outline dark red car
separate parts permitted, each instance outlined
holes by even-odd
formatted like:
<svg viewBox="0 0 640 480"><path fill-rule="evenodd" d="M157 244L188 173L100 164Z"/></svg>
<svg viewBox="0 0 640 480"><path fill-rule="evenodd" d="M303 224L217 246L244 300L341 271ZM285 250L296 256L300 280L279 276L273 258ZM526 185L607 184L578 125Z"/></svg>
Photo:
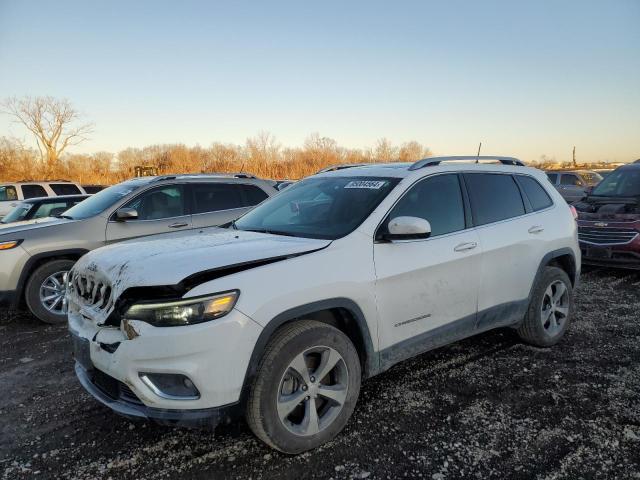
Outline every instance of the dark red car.
<svg viewBox="0 0 640 480"><path fill-rule="evenodd" d="M605 178L582 200L574 204L578 213L579 237L583 264L588 265L607 266L640 270L640 159L634 163L620 167Z"/></svg>

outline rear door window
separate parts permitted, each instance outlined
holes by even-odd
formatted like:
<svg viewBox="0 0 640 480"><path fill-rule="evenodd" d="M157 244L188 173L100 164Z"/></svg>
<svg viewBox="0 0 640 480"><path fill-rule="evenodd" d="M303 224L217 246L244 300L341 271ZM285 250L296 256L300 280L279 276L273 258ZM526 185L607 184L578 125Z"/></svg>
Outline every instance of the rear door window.
<svg viewBox="0 0 640 480"><path fill-rule="evenodd" d="M517 184L511 175L503 174L477 173L466 173L465 180L469 193L475 225L484 225L520 216L525 214L525 206Z"/></svg>
<svg viewBox="0 0 640 480"><path fill-rule="evenodd" d="M56 195L73 195L82 193L76 185L68 183L63 183L57 184L53 183L49 185Z"/></svg>
<svg viewBox="0 0 640 480"><path fill-rule="evenodd" d="M531 177L522 175L518 175L517 178L525 194L529 200L534 211L539 211L547 208L553 205L553 201L543 187L539 184L537 180Z"/></svg>
<svg viewBox="0 0 640 480"><path fill-rule="evenodd" d="M547 176L552 184L556 185L558 178L558 174L556 173L547 173Z"/></svg>
<svg viewBox="0 0 640 480"><path fill-rule="evenodd" d="M0 201L9 201L16 200L18 199L17 192L15 187L10 185L6 185L8 186L0 186Z"/></svg>
<svg viewBox="0 0 640 480"><path fill-rule="evenodd" d="M193 211L194 214L211 212L241 208L245 207L242 195L242 189L243 185L237 184L211 183L206 184L196 184L192 185L194 202Z"/></svg>
<svg viewBox="0 0 640 480"><path fill-rule="evenodd" d="M39 197L47 197L48 195L46 191L43 186L35 184L23 184L21 186L24 199L34 198Z"/></svg>

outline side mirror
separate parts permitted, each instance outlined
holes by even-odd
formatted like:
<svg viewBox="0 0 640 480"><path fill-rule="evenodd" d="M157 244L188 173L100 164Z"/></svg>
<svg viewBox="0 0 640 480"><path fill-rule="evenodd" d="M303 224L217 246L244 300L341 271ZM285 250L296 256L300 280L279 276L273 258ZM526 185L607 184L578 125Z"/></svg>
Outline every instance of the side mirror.
<svg viewBox="0 0 640 480"><path fill-rule="evenodd" d="M384 239L389 240L399 240L426 239L431 235L431 224L426 220L418 217L404 216L400 216L390 220L388 224L388 233L384 234Z"/></svg>
<svg viewBox="0 0 640 480"><path fill-rule="evenodd" d="M133 220L137 219L138 217L138 213L136 209L134 208L130 208L124 207L126 208L121 208L116 211L116 219L120 221Z"/></svg>

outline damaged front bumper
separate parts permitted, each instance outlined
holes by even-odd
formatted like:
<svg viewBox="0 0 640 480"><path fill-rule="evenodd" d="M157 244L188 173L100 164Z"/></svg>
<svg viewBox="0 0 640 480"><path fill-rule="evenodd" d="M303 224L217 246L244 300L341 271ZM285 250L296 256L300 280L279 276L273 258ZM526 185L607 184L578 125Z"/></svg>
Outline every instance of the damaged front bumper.
<svg viewBox="0 0 640 480"><path fill-rule="evenodd" d="M81 384L94 398L120 415L132 419L147 419L163 425L188 427L193 428L212 428L221 423L225 423L240 415L239 403L212 408L204 409L183 410L152 408L128 398L119 397L115 398L101 387L96 379L96 373L103 375L96 370L87 370L77 361L75 367L75 373Z"/></svg>
<svg viewBox="0 0 640 480"><path fill-rule="evenodd" d="M260 326L237 310L233 310L223 318L196 325L176 327L154 327L143 322L124 320L119 328L99 325L82 314L72 305L69 312L69 329L73 345L76 375L85 389L100 402L123 416L150 419L163 424L187 426L213 426L239 414L239 402L245 376L253 348L261 330ZM180 374L191 380L198 390L199 397L182 399L163 395L149 387L141 377L145 374Z"/></svg>

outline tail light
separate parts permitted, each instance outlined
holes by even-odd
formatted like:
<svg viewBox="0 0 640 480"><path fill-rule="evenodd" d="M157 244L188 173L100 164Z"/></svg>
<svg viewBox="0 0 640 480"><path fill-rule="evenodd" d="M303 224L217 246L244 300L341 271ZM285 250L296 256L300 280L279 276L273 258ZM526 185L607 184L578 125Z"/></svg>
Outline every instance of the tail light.
<svg viewBox="0 0 640 480"><path fill-rule="evenodd" d="M578 213L576 209L573 205L570 205L569 207L575 221L576 220L578 219Z"/></svg>

